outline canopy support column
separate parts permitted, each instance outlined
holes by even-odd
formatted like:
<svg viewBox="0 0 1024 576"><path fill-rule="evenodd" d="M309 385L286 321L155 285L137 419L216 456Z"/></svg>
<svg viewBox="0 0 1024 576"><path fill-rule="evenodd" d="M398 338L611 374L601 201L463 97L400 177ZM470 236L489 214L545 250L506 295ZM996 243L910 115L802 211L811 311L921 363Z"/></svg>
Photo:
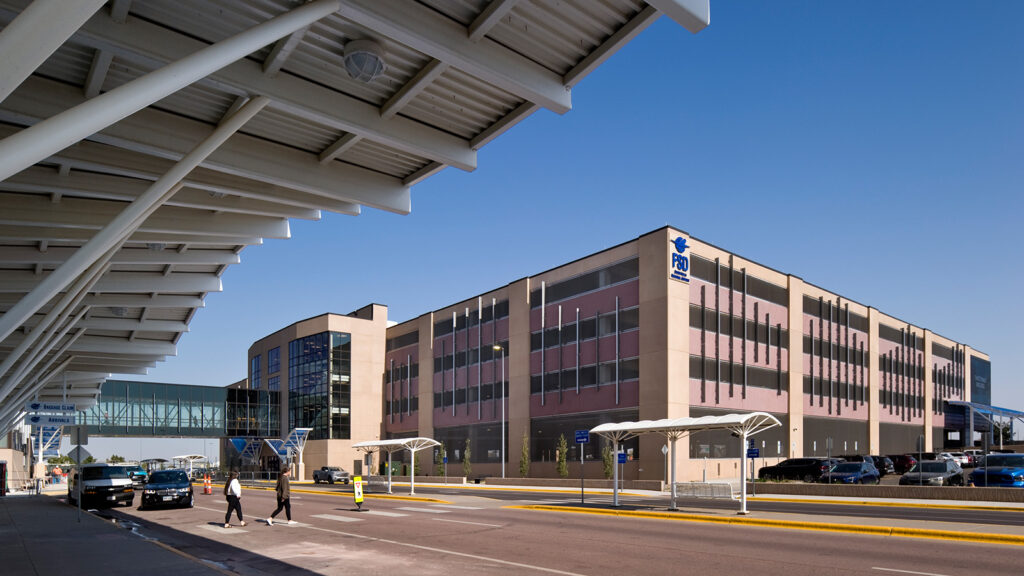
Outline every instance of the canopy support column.
<svg viewBox="0 0 1024 576"><path fill-rule="evenodd" d="M415 481L415 458L416 450L410 448L411 457L410 480L410 495L414 495Z"/></svg>
<svg viewBox="0 0 1024 576"><path fill-rule="evenodd" d="M392 494L392 451L389 450L387 453L387 482L388 494Z"/></svg>
<svg viewBox="0 0 1024 576"><path fill-rule="evenodd" d="M741 474L740 485L740 509L739 514L744 515L748 514L747 507L746 478L746 451L748 443L748 433L745 427L741 434L741 449L740 453L741 463L740 470Z"/></svg>
<svg viewBox="0 0 1024 576"><path fill-rule="evenodd" d="M619 445L618 440L613 438L613 452L614 456L613 465L613 507L619 507L619 466L618 461Z"/></svg>
<svg viewBox="0 0 1024 576"><path fill-rule="evenodd" d="M673 435L670 437L671 449L671 470L670 474L671 482L671 491L670 510L674 511L678 509L676 499L677 499L676 476L676 465L677 461L676 456L676 443L678 439L678 435Z"/></svg>

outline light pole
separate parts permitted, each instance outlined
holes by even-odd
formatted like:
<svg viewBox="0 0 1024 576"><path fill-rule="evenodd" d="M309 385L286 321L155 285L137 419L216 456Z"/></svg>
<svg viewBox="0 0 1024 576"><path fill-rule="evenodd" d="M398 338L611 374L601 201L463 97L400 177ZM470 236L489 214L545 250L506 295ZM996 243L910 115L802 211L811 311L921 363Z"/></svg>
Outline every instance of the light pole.
<svg viewBox="0 0 1024 576"><path fill-rule="evenodd" d="M500 447L501 463L502 478L505 478L505 389L505 351L503 347L495 344L492 348L496 351L501 351L501 443Z"/></svg>

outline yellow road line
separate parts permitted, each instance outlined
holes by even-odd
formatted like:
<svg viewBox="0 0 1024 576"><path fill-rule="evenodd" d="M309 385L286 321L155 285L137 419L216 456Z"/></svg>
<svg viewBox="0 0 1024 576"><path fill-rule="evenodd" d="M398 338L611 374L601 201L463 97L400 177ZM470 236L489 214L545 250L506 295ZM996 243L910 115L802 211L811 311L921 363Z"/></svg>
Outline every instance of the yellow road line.
<svg viewBox="0 0 1024 576"><path fill-rule="evenodd" d="M511 505L504 508L601 515L726 524L808 530L919 538L951 540L968 542L1015 545L1024 545L1024 536L997 534L974 533L940 530L894 527L836 524L816 522L764 519L739 516L718 516L682 513L584 508L544 505Z"/></svg>
<svg viewBox="0 0 1024 576"><path fill-rule="evenodd" d="M941 504L908 502L904 501L890 502L868 501L807 499L762 497L758 496L748 497L748 502L783 502L787 503L828 504L858 506L896 507L913 508L944 509L975 510L1009 512L1024 512L1024 508L1018 507L976 505L966 504Z"/></svg>

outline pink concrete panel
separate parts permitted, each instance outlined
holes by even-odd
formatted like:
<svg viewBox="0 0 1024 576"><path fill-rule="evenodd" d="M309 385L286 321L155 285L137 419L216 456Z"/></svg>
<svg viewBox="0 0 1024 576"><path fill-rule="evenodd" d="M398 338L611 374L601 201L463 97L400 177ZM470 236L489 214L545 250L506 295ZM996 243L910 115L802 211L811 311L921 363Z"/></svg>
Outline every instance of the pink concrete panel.
<svg viewBox="0 0 1024 576"><path fill-rule="evenodd" d="M557 328L558 306L562 306L562 325L575 322L576 307L580 308L580 320L592 318L598 311L603 315L615 312L615 298L619 297L619 309L634 308L639 302L639 283L638 279L591 292L555 303L546 303L545 328ZM541 327L541 311L539 307L530 310L530 331L538 331Z"/></svg>
<svg viewBox="0 0 1024 576"><path fill-rule="evenodd" d="M746 317L749 321L754 319L754 304L757 303L758 311L758 320L763 327L765 314L768 314L770 323L773 327L781 323L784 329L788 329L788 307L756 298L748 294L746 305ZM705 309L714 310L715 286L711 283L696 279L691 282L690 297L690 304L700 306L700 287L705 286ZM739 318L743 316L742 295L742 290L736 290L733 297L733 316ZM728 313L729 288L724 286L719 288L719 310L723 313Z"/></svg>
<svg viewBox="0 0 1024 576"><path fill-rule="evenodd" d="M850 420L861 420L866 421L868 418L868 403L861 404L857 401L855 409L853 400L848 407L844 402L837 415L836 404L836 398L832 398L832 412L829 414L827 394L823 399L823 404L819 405L819 400L817 394L814 397L812 406L810 396L805 394L803 411L805 417L838 418Z"/></svg>
<svg viewBox="0 0 1024 576"><path fill-rule="evenodd" d="M780 395L776 390L747 386L746 399L742 398L742 386L737 384L733 385L734 396L729 397L729 383L719 383L719 403L715 404L715 382L705 382L706 398L705 402L700 401L700 380L691 378L689 387L690 405L697 407L720 408L741 411L762 411L774 413L788 413L788 392L785 387Z"/></svg>
<svg viewBox="0 0 1024 576"><path fill-rule="evenodd" d="M636 380L621 383L619 389L619 403L615 404L615 384L604 384L599 387L588 387L582 388L580 394L576 394L575 389L563 391L561 404L557 392L547 392L544 406L541 405L541 396L533 393L530 398L530 417L540 417L625 408L634 408L638 406L639 384Z"/></svg>

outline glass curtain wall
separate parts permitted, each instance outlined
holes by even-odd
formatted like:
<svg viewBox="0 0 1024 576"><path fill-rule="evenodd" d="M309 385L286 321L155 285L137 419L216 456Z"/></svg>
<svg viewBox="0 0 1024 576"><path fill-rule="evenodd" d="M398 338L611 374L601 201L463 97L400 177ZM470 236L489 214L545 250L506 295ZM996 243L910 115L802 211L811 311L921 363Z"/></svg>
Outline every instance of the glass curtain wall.
<svg viewBox="0 0 1024 576"><path fill-rule="evenodd" d="M309 439L350 439L350 418L351 396L350 386L351 366L351 335L343 333L325 332L290 341L289 346L289 396L288 400L289 430L297 428L312 428Z"/></svg>

